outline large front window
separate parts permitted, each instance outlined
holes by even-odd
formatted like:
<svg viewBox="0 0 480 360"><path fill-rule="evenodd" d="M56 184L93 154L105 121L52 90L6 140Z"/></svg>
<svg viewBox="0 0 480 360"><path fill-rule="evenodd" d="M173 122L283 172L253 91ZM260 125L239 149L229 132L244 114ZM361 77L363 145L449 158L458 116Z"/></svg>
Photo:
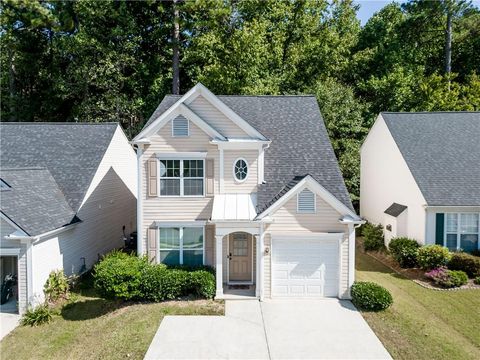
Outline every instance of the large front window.
<svg viewBox="0 0 480 360"><path fill-rule="evenodd" d="M164 160L160 159L160 196L204 196L204 160Z"/></svg>
<svg viewBox="0 0 480 360"><path fill-rule="evenodd" d="M461 249L468 252L479 249L479 245L480 229L479 225L480 221L480 214L476 213L447 213L445 219L445 240L444 245L451 250L456 250Z"/></svg>
<svg viewBox="0 0 480 360"><path fill-rule="evenodd" d="M159 228L160 260L163 263L169 265L178 265L182 264L192 266L203 265L204 244L203 227L175 227L173 228Z"/></svg>

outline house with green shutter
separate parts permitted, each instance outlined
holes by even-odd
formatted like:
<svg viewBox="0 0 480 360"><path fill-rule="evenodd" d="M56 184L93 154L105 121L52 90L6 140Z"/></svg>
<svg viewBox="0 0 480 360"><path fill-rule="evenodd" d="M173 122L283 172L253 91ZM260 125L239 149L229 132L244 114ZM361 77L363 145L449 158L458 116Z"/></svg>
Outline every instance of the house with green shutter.
<svg viewBox="0 0 480 360"><path fill-rule="evenodd" d="M469 252L480 248L480 112L435 112L401 113L381 112L361 148L361 167L360 212L362 217L373 223L383 225L386 245L394 237L408 236L423 244L439 244L447 247L451 250L463 250Z"/></svg>

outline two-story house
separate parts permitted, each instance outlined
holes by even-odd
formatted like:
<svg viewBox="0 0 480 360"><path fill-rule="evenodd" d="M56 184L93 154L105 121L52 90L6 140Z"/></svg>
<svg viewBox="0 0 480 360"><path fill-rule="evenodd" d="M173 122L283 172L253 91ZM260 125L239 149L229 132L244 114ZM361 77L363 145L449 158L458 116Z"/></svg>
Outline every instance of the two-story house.
<svg viewBox="0 0 480 360"><path fill-rule="evenodd" d="M311 96L216 96L200 83L182 96L166 96L133 142L137 146L138 184L138 254L147 254L154 261L167 264L210 265L216 268L216 298L225 298L240 288L249 290L252 297L349 297L349 289L354 280L354 256L355 226L362 222L353 209L315 98Z"/></svg>

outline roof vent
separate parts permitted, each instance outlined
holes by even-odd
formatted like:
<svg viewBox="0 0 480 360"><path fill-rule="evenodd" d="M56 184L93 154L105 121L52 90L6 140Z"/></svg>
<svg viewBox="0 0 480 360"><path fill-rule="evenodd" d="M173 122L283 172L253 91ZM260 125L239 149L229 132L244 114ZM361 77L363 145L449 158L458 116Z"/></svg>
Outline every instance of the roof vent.
<svg viewBox="0 0 480 360"><path fill-rule="evenodd" d="M309 190L307 189L302 190L297 196L297 212L300 213L315 213L316 204L315 203L315 194Z"/></svg>
<svg viewBox="0 0 480 360"><path fill-rule="evenodd" d="M189 120L182 116L179 116L172 120L172 136L177 137L188 137L189 135Z"/></svg>

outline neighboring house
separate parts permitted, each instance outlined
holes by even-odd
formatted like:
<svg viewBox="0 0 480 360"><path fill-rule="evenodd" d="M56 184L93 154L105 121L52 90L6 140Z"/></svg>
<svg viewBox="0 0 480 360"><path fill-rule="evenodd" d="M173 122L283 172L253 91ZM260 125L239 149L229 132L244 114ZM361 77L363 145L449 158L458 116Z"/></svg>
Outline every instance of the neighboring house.
<svg viewBox="0 0 480 360"><path fill-rule="evenodd" d="M0 181L1 185L0 194L0 245L2 278L6 273L13 272L18 275L18 293L19 309L22 313L29 304L35 304L43 299L43 287L51 270L62 269L68 275L82 273L96 263L101 255L110 250L124 245L123 236L136 230L136 155L118 123L0 123L1 154Z"/></svg>
<svg viewBox="0 0 480 360"><path fill-rule="evenodd" d="M362 222L353 209L315 98L311 96L216 96L200 83L182 96L166 96L133 142L137 147L139 183L137 226L139 230L138 254L146 254L155 261L168 264L211 265L216 268L216 297L221 298L239 286L249 288L255 297L316 297L329 296L347 298L354 279L354 256L355 226Z"/></svg>
<svg viewBox="0 0 480 360"><path fill-rule="evenodd" d="M438 244L446 246L452 250L462 249L468 251L480 248L479 238L480 232L480 112L385 113L380 114L361 148L361 193L360 210L362 217L371 222L384 225L386 245L394 237L408 236L423 244Z"/></svg>

